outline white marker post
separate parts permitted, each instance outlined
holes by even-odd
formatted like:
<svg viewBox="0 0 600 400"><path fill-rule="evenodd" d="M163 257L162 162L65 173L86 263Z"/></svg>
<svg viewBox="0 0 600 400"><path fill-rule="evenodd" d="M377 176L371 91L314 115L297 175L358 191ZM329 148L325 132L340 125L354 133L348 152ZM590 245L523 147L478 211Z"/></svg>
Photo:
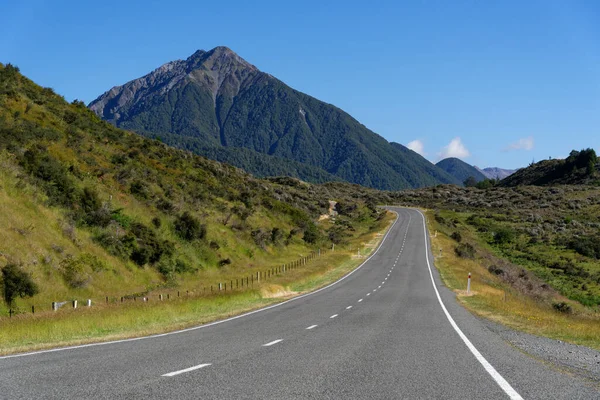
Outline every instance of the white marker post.
<svg viewBox="0 0 600 400"><path fill-rule="evenodd" d="M471 293L470 292L471 280L471 275L470 271L468 275L467 290L467 294Z"/></svg>

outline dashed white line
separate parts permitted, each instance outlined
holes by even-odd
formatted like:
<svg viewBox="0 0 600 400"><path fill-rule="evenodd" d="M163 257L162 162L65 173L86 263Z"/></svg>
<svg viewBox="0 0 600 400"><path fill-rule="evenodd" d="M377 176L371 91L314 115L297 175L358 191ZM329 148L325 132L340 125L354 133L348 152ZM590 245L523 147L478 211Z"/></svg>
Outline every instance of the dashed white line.
<svg viewBox="0 0 600 400"><path fill-rule="evenodd" d="M312 325L308 327L307 326L306 330L311 330L317 327L319 325Z"/></svg>
<svg viewBox="0 0 600 400"><path fill-rule="evenodd" d="M358 300L358 302L362 302L364 300L362 298Z"/></svg>
<svg viewBox="0 0 600 400"><path fill-rule="evenodd" d="M331 316L330 315L330 319L333 319L337 317L338 315L339 314L335 314Z"/></svg>
<svg viewBox="0 0 600 400"><path fill-rule="evenodd" d="M371 293L368 293L367 296L370 296Z"/></svg>
<svg viewBox="0 0 600 400"><path fill-rule="evenodd" d="M164 377L171 377L188 372L189 372L206 367L212 365L209 363L205 363L207 364L201 364L188 368L177 371L172 372L165 374L161 375Z"/></svg>
<svg viewBox="0 0 600 400"><path fill-rule="evenodd" d="M354 306L349 305L351 306L347 306L346 309L348 310L352 308Z"/></svg>
<svg viewBox="0 0 600 400"><path fill-rule="evenodd" d="M277 339L279 340L275 340L271 342L264 344L263 343L263 347L268 347L283 341L283 339Z"/></svg>

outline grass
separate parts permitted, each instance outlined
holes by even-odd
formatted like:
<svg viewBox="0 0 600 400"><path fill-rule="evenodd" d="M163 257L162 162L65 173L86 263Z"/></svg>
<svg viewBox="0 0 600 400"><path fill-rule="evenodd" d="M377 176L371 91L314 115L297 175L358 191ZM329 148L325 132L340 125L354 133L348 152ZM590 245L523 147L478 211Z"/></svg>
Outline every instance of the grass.
<svg viewBox="0 0 600 400"><path fill-rule="evenodd" d="M46 311L33 314L22 314L9 319L0 319L0 354L9 354L65 346L135 337L177 330L225 318L286 300L294 296L315 290L338 279L358 266L375 248L382 237L381 231L388 228L394 217L389 213L377 226L350 240L347 246L335 251L324 251L321 256L296 269L262 282L247 290L238 290L209 294L195 288L188 293L185 287L161 290L164 301L157 301L157 290L148 302L138 301L128 301L124 303L99 303L90 308L82 307L75 309L65 307L57 312ZM360 246L361 258L356 257L356 250ZM167 293L171 299L166 300Z"/></svg>
<svg viewBox="0 0 600 400"><path fill-rule="evenodd" d="M526 294L492 274L487 269L489 262L498 260L489 247L478 240L477 236L466 229L459 230L464 240L475 245L477 252L476 259L466 259L458 257L453 250L458 243L449 237L448 228L436 222L432 211L427 214L435 263L446 286L456 293L458 301L475 314L518 330L589 347L600 350L600 313L572 302L573 311L570 315L553 310L552 303L567 300L555 292L544 297ZM471 294L466 293L467 279L468 273L472 273Z"/></svg>

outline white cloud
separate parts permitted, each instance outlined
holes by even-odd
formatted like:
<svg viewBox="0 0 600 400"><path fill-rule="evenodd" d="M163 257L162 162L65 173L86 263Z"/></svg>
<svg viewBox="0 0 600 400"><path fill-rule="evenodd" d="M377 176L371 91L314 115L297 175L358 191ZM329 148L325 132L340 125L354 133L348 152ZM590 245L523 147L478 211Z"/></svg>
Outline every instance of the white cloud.
<svg viewBox="0 0 600 400"><path fill-rule="evenodd" d="M451 157L460 158L466 158L470 156L470 152L463 144L460 137L455 137L457 138L452 139L448 145L444 147L438 155L439 159L443 159Z"/></svg>
<svg viewBox="0 0 600 400"><path fill-rule="evenodd" d="M417 139L412 141L407 144L407 148L408 148L413 151L414 151L422 156L425 156L426 154L424 151L424 145L422 141Z"/></svg>
<svg viewBox="0 0 600 400"><path fill-rule="evenodd" d="M530 136L526 138L522 138L517 141L513 143L512 143L502 150L506 151L523 150L524 150L528 151L533 149L534 147L534 140L533 136Z"/></svg>

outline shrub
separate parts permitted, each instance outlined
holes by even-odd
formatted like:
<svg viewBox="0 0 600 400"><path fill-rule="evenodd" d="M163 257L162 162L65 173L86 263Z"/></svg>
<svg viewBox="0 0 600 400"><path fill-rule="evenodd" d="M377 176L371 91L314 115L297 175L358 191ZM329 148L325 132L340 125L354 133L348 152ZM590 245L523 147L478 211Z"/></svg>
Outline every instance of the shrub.
<svg viewBox="0 0 600 400"><path fill-rule="evenodd" d="M455 252L458 257L472 259L475 257L475 253L476 253L475 249L471 244L467 243L461 243L455 248Z"/></svg>
<svg viewBox="0 0 600 400"><path fill-rule="evenodd" d="M149 249L146 247L140 247L135 249L134 249L130 256L131 260L139 266L143 266L147 264L150 260L151 253Z"/></svg>
<svg viewBox="0 0 600 400"><path fill-rule="evenodd" d="M457 242L460 243L462 241L462 237L460 233L456 231L451 234L451 238Z"/></svg>
<svg viewBox="0 0 600 400"><path fill-rule="evenodd" d="M197 239L204 239L206 235L206 226L200 223L196 218L186 211L178 217L175 222L175 230L178 235L183 239L190 241Z"/></svg>
<svg viewBox="0 0 600 400"><path fill-rule="evenodd" d="M13 301L17 296L22 298L31 297L38 293L39 291L38 287L32 279L30 275L15 264L8 264L2 268L2 278L3 294L4 300L8 307L12 307Z"/></svg>
<svg viewBox="0 0 600 400"><path fill-rule="evenodd" d="M130 184L130 193L139 198L143 199L147 199L149 195L146 184L138 180L135 181Z"/></svg>
<svg viewBox="0 0 600 400"><path fill-rule="evenodd" d="M254 240L255 244L264 250L266 246L267 241L269 241L271 237L271 233L263 228L259 228L259 229L254 230L251 232L251 236Z"/></svg>
<svg viewBox="0 0 600 400"><path fill-rule="evenodd" d="M560 302L556 303L553 303L553 308L557 311L564 313L570 314L572 311L572 309L570 305L565 302Z"/></svg>
<svg viewBox="0 0 600 400"><path fill-rule="evenodd" d="M283 239L283 232L280 228L276 227L274 227L271 231L271 241L276 245L282 244L281 243Z"/></svg>
<svg viewBox="0 0 600 400"><path fill-rule="evenodd" d="M231 264L231 260L228 258L224 259L219 260L218 265L220 267Z"/></svg>
<svg viewBox="0 0 600 400"><path fill-rule="evenodd" d="M514 236L515 236L514 232L509 229L503 228L501 228L496 231L494 235L494 243L502 245L502 244L506 244L510 243L514 240Z"/></svg>
<svg viewBox="0 0 600 400"><path fill-rule="evenodd" d="M316 243L319 238L319 232L317 228L314 224L310 224L304 232L303 239L306 243L312 244Z"/></svg>
<svg viewBox="0 0 600 400"><path fill-rule="evenodd" d="M72 288L82 288L86 286L89 282L92 279L86 271L86 264L84 260L80 257L75 258L71 255L67 255L67 257L60 262L61 271L64 279L68 286Z"/></svg>
<svg viewBox="0 0 600 400"><path fill-rule="evenodd" d="M504 270L500 268L495 265L492 265L488 267L488 271L493 274L498 275L502 275L504 274Z"/></svg>

